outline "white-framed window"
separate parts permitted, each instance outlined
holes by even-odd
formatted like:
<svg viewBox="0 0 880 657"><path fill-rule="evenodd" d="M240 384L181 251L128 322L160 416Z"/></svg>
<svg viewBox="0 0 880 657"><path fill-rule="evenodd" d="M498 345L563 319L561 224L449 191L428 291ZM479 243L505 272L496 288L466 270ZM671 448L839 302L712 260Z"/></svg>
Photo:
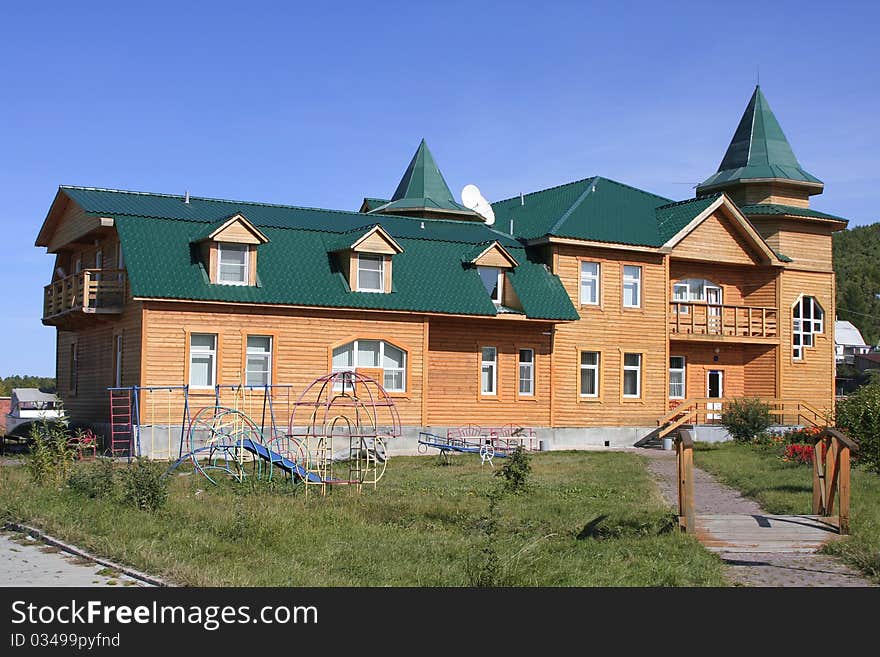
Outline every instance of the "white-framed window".
<svg viewBox="0 0 880 657"><path fill-rule="evenodd" d="M641 284L642 266L623 265L623 306L630 308L637 308L641 306Z"/></svg>
<svg viewBox="0 0 880 657"><path fill-rule="evenodd" d="M273 342L272 336L248 335L246 343L245 385L264 386L271 383L272 354Z"/></svg>
<svg viewBox="0 0 880 657"><path fill-rule="evenodd" d="M193 333L190 336L189 370L189 386L195 388L212 388L216 383L216 360L217 334Z"/></svg>
<svg viewBox="0 0 880 657"><path fill-rule="evenodd" d="M122 248L121 241L116 242L116 269L121 270L125 268L124 260ZM123 279L123 274L120 270L117 275L117 279L120 283Z"/></svg>
<svg viewBox="0 0 880 657"><path fill-rule="evenodd" d="M357 292L383 293L385 291L384 284L384 255L366 254L362 253L358 255L357 280Z"/></svg>
<svg viewBox="0 0 880 657"><path fill-rule="evenodd" d="M585 397L599 397L600 352L581 351L580 356L580 396Z"/></svg>
<svg viewBox="0 0 880 657"><path fill-rule="evenodd" d="M122 387L123 360L124 344L123 334L116 334L114 338L114 387Z"/></svg>
<svg viewBox="0 0 880 657"><path fill-rule="evenodd" d="M359 339L333 349L332 358L332 372L353 372L358 368L383 369L383 379L382 384L387 392L406 392L406 361L407 355L405 351L385 341ZM338 382L334 389L339 392L344 386Z"/></svg>
<svg viewBox="0 0 880 657"><path fill-rule="evenodd" d="M74 272L75 274L79 274L82 270L82 260L81 256L79 256L75 259L74 266Z"/></svg>
<svg viewBox="0 0 880 657"><path fill-rule="evenodd" d="M684 314L689 314L689 306L685 304L692 302L700 302L715 305L719 305L723 304L723 289L711 281L704 279L683 279L673 284L673 300L682 303L676 307L677 312Z"/></svg>
<svg viewBox="0 0 880 657"><path fill-rule="evenodd" d="M499 306L502 302L503 280L503 269L494 267L477 267L481 280L492 301Z"/></svg>
<svg viewBox="0 0 880 657"><path fill-rule="evenodd" d="M243 244L218 243L218 282L227 285L247 285L249 281L249 245Z"/></svg>
<svg viewBox="0 0 880 657"><path fill-rule="evenodd" d="M671 356L669 359L669 399L684 399L686 395L686 360L684 356Z"/></svg>
<svg viewBox="0 0 880 657"><path fill-rule="evenodd" d="M792 341L792 359L797 360L802 360L804 356L804 347L814 347L815 343L814 336L824 332L824 311L816 299L811 296L801 296L794 305L792 311L793 326Z"/></svg>
<svg viewBox="0 0 880 657"><path fill-rule="evenodd" d="M95 254L95 269L99 270L103 269L104 260L103 257L103 249L98 249ZM101 273L96 273L94 277L95 281L101 281Z"/></svg>
<svg viewBox="0 0 880 657"><path fill-rule="evenodd" d="M623 376L623 397L630 398L639 398L641 395L641 376L642 354L638 353L624 353Z"/></svg>
<svg viewBox="0 0 880 657"><path fill-rule="evenodd" d="M580 284L580 305L599 305L601 289L601 281L600 277L601 267L599 262L593 262L581 261Z"/></svg>
<svg viewBox="0 0 880 657"><path fill-rule="evenodd" d="M535 392L535 354L533 349L525 348L527 349L519 349L518 386L519 396L534 396Z"/></svg>
<svg viewBox="0 0 880 657"><path fill-rule="evenodd" d="M494 347L481 347L481 395L493 396L497 394L497 349Z"/></svg>

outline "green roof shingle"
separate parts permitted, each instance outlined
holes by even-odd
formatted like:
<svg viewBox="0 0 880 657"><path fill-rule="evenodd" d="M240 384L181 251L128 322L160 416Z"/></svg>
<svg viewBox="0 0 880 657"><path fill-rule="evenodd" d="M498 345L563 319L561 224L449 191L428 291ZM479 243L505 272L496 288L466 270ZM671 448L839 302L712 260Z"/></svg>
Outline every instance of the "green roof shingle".
<svg viewBox="0 0 880 657"><path fill-rule="evenodd" d="M740 208L743 213L747 215L783 215L812 218L824 219L836 221L848 221L844 218L812 209L778 204L754 204L752 205L745 205Z"/></svg>

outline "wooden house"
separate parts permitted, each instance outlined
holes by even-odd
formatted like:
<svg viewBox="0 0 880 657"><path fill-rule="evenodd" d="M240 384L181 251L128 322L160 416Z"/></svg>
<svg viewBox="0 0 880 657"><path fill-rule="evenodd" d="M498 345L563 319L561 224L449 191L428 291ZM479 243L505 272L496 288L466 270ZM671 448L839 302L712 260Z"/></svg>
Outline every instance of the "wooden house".
<svg viewBox="0 0 880 657"><path fill-rule="evenodd" d="M408 437L422 427L442 428L467 423L492 426L513 423L535 427L547 446L631 445L675 417L703 423L717 419L724 399L753 395L773 401L780 413L827 413L834 405L834 284L831 238L847 221L810 208L810 197L822 192L823 183L801 167L760 89L756 88L717 172L699 186L695 198L678 202L601 177L592 177L493 203L495 224L456 202L423 140L391 199L366 198L357 212L78 187L60 187L35 243L56 256L51 284L46 286L43 323L57 327L57 388L73 421L100 425L108 421L108 386L188 385L191 398L209 400L217 383L290 383L296 391L325 372L358 369L377 377L395 398Z"/></svg>

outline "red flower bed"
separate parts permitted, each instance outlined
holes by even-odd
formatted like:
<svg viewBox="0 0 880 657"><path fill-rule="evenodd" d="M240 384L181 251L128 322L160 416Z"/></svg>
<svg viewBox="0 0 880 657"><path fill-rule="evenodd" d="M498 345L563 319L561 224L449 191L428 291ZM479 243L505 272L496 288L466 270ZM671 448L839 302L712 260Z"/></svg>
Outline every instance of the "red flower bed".
<svg viewBox="0 0 880 657"><path fill-rule="evenodd" d="M814 448L812 444L803 444L795 443L786 445L783 451L782 460L788 462L792 462L807 465L812 465L814 457ZM825 442L822 445L822 454L824 459L827 449Z"/></svg>

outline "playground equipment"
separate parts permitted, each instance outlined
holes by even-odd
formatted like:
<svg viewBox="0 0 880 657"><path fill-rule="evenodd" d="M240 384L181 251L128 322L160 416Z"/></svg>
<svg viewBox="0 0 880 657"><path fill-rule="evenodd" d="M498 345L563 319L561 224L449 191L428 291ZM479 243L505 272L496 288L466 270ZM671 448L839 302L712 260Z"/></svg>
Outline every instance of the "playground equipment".
<svg viewBox="0 0 880 657"><path fill-rule="evenodd" d="M271 398L263 402L263 420L269 419L268 426L261 427L243 410L217 404L200 409L188 424L185 434L185 452L168 468L167 475L186 462L191 462L195 470L214 484L218 475L241 481L250 476L270 480L279 472L292 481L304 483L307 491L317 485L323 494L333 485L353 486L359 493L364 484L376 486L386 470L385 439L399 435L399 419L394 402L374 379L353 373L334 373L315 379L293 404L287 430L282 432L276 423ZM241 402L246 398L240 394L233 400Z"/></svg>
<svg viewBox="0 0 880 657"><path fill-rule="evenodd" d="M442 462L448 463L450 453L475 453L480 455L482 465L488 462L491 467L494 457L505 458L516 449L520 447L527 451L537 451L538 445L534 429L510 424L499 427L486 428L468 424L460 427L448 429L446 437L427 432L419 432L419 453L426 453L429 448L439 449L438 456Z"/></svg>
<svg viewBox="0 0 880 657"><path fill-rule="evenodd" d="M207 406L206 401L210 400L214 409L226 408L241 411L268 436L274 436L283 431L290 413L291 385L218 385L211 389L194 391L187 385L139 386L110 388L110 440L109 451L112 456L145 457L160 460L173 460L183 456L192 414L193 400L199 406Z"/></svg>
<svg viewBox="0 0 880 657"><path fill-rule="evenodd" d="M323 494L330 485L352 485L359 493L364 485L376 486L386 469L386 440L400 435L400 421L396 406L384 388L373 379L357 372L335 372L317 378L306 388L293 405L287 433L272 440L272 451L281 454L305 453L307 470L317 475L316 479L304 478L307 492L312 485L318 485Z"/></svg>

